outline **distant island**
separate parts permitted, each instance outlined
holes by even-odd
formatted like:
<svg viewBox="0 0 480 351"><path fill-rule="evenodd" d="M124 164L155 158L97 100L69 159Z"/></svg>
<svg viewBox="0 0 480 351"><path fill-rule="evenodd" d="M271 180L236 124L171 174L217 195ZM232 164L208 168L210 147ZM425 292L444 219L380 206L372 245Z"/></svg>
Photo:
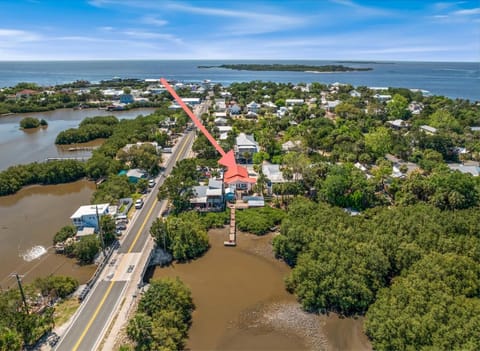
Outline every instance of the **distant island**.
<svg viewBox="0 0 480 351"><path fill-rule="evenodd" d="M340 65L323 65L319 66L313 65L287 64L223 64L216 66L207 66L203 65L197 67L201 69L204 68L220 68L236 70L261 71L283 71L306 72L304 71L313 72L338 72L361 71L369 71L373 68L357 68Z"/></svg>

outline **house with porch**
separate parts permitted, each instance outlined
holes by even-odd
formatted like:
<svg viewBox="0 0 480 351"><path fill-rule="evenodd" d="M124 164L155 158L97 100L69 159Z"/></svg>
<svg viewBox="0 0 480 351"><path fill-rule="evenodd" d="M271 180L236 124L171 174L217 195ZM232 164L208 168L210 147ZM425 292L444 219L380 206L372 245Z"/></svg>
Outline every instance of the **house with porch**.
<svg viewBox="0 0 480 351"><path fill-rule="evenodd" d="M79 207L76 211L70 218L73 225L78 229L76 230L81 230L87 227L90 228L94 228L95 231L98 231L99 227L99 222L101 217L109 214L109 203L102 204L92 205L87 205Z"/></svg>
<svg viewBox="0 0 480 351"><path fill-rule="evenodd" d="M240 133L236 138L236 142L234 147L235 155L236 160L240 163L249 163L251 160L253 155L259 151L259 147L257 142L255 140L253 135L248 135L244 133Z"/></svg>
<svg viewBox="0 0 480 351"><path fill-rule="evenodd" d="M210 178L208 184L209 185L202 185L193 187L194 197L190 199L190 203L195 210L202 211L220 211L224 210L225 206L225 196L224 185L222 181L216 179Z"/></svg>
<svg viewBox="0 0 480 351"><path fill-rule="evenodd" d="M249 177L248 171L244 166L237 165L228 168L224 175L224 180L225 186L237 190L249 191L253 188L251 187L256 183L256 179Z"/></svg>

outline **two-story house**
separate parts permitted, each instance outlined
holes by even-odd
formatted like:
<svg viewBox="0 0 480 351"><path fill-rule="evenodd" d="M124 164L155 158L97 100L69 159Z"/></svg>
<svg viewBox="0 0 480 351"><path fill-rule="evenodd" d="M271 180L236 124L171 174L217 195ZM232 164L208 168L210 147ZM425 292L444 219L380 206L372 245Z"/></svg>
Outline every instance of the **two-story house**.
<svg viewBox="0 0 480 351"><path fill-rule="evenodd" d="M110 214L109 213L108 209L110 205L108 202L103 204L91 205L87 205L79 207L75 213L70 217L74 226L79 230L80 230L86 227L95 228L95 231L98 231L100 218L104 215Z"/></svg>
<svg viewBox="0 0 480 351"><path fill-rule="evenodd" d="M193 187L194 197L190 201L193 208L199 211L222 211L225 205L224 188L223 181L210 178L208 184L209 185L197 186Z"/></svg>
<svg viewBox="0 0 480 351"><path fill-rule="evenodd" d="M259 147L253 136L254 135L248 135L244 133L240 133L236 138L236 142L234 147L235 155L236 160L240 163L250 163L252 159L253 154L257 153L259 151Z"/></svg>

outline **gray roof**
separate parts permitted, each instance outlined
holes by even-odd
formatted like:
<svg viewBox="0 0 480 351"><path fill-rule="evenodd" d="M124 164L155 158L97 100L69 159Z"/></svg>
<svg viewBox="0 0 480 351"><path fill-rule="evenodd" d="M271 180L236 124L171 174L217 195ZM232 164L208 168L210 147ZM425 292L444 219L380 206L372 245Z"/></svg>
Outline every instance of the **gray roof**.
<svg viewBox="0 0 480 351"><path fill-rule="evenodd" d="M468 173L474 176L479 176L480 168L480 167L472 165L454 164L448 164L448 167L452 170L457 170L464 174Z"/></svg>
<svg viewBox="0 0 480 351"><path fill-rule="evenodd" d="M215 179L211 178L209 180L208 187L212 189L222 189L223 186L223 182L220 180Z"/></svg>
<svg viewBox="0 0 480 351"><path fill-rule="evenodd" d="M236 145L239 146L248 146L257 147L258 149L258 145L255 140L253 136L254 135L248 135L244 133L240 133L236 138Z"/></svg>

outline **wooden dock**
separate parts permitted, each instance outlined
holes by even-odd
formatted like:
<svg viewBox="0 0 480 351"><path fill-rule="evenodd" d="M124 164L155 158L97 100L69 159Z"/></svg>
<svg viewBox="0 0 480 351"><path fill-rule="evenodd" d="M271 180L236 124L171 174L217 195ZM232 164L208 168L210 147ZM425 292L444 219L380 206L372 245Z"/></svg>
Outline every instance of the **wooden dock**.
<svg viewBox="0 0 480 351"><path fill-rule="evenodd" d="M228 207L230 208L230 220L229 235L229 239L228 241L224 241L224 246L236 246L236 230L235 211L235 205L230 205L229 203Z"/></svg>

